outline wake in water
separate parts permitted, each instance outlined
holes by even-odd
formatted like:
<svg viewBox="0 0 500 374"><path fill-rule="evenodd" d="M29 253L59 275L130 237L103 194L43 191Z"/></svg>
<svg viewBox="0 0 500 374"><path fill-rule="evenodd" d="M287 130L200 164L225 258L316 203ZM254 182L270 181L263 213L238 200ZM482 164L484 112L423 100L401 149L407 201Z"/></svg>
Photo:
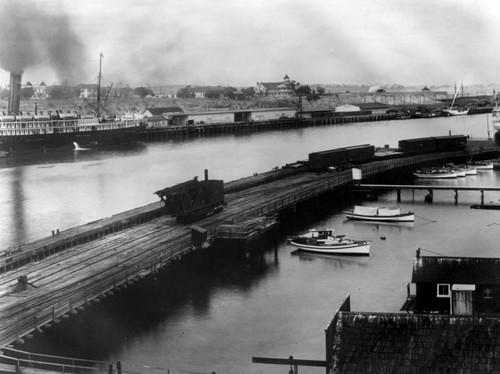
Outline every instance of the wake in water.
<svg viewBox="0 0 500 374"><path fill-rule="evenodd" d="M77 142L73 142L75 152L76 151L87 150L91 150L91 148L80 147L80 146Z"/></svg>

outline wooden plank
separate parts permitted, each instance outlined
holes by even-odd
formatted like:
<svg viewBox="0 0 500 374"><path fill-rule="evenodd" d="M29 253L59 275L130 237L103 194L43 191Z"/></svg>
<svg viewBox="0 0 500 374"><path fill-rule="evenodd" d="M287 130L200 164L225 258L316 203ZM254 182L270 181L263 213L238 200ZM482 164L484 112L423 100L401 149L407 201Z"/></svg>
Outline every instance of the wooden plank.
<svg viewBox="0 0 500 374"><path fill-rule="evenodd" d="M322 360L314 360L300 359L296 359L292 357L288 358L276 358L256 357L252 357L252 362L255 363L269 364L282 365L296 365L300 366L319 367L326 367L326 361Z"/></svg>

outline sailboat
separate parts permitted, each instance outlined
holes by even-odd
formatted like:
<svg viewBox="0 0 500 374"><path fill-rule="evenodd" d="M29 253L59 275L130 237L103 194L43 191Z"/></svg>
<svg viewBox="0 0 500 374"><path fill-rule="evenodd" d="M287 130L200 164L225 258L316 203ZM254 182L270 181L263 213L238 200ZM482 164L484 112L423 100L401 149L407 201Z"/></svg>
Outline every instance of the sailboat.
<svg viewBox="0 0 500 374"><path fill-rule="evenodd" d="M445 109L444 112L448 113L448 116L454 116L467 115L469 111L469 108L465 109L459 108L453 109L454 104L458 94L458 88L459 90L458 86L455 91L455 92L451 105L449 109Z"/></svg>

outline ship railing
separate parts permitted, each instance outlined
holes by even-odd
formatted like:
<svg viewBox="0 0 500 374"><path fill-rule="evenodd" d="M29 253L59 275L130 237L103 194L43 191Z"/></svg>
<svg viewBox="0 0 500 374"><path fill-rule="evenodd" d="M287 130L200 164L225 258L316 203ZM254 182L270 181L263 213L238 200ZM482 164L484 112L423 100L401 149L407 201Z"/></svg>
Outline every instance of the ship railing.
<svg viewBox="0 0 500 374"><path fill-rule="evenodd" d="M69 133L83 131L97 131L110 130L135 127L139 125L141 121L127 121L123 122L119 121L97 123L97 121L91 121L85 120L82 122L73 119L73 120L48 120L43 121L35 120L27 122L4 122L0 123L0 135L4 136L27 135L49 134L58 133Z"/></svg>

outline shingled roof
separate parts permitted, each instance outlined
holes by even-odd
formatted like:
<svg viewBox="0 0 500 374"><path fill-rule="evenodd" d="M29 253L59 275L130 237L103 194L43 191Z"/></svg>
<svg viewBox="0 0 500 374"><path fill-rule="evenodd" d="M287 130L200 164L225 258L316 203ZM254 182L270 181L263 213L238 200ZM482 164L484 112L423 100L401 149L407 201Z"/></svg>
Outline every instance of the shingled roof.
<svg viewBox="0 0 500 374"><path fill-rule="evenodd" d="M500 320L470 316L461 317L440 315L414 315L395 313L365 313L345 311L339 311L336 316L334 328L332 358L330 363L332 373L352 374L379 373L500 373Z"/></svg>
<svg viewBox="0 0 500 374"><path fill-rule="evenodd" d="M500 285L500 258L481 258L459 257L417 256L414 260L412 278L412 283L447 283L470 284L493 285Z"/></svg>
<svg viewBox="0 0 500 374"><path fill-rule="evenodd" d="M147 108L147 109L152 115L159 116L163 114L174 113L183 113L184 111L179 107L149 107L151 108Z"/></svg>

